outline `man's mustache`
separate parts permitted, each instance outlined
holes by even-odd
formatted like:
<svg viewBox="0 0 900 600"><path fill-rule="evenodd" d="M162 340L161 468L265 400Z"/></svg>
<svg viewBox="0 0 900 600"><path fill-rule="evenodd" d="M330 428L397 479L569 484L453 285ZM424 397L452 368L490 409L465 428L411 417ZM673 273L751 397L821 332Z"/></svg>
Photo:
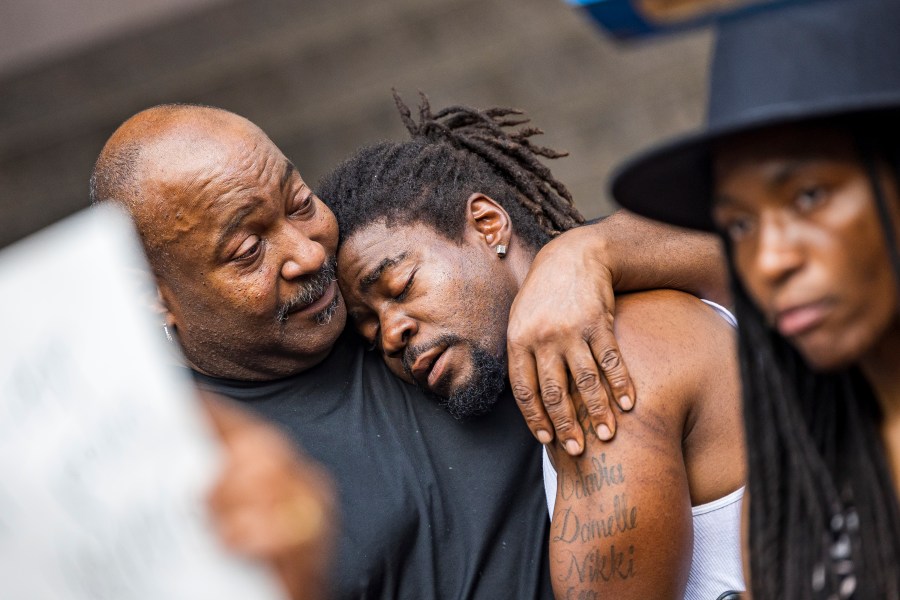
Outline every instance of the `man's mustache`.
<svg viewBox="0 0 900 600"><path fill-rule="evenodd" d="M300 283L300 287L295 295L280 306L276 314L276 318L279 323L286 321L289 314L306 307L322 297L336 278L336 258L333 254L316 274L308 276L306 280Z"/></svg>

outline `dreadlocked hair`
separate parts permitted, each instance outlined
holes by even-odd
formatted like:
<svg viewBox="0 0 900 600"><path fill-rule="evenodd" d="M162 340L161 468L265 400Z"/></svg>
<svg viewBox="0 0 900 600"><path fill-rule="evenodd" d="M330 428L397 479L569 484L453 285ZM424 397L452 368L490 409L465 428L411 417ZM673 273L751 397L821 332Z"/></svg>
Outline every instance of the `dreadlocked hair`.
<svg viewBox="0 0 900 600"><path fill-rule="evenodd" d="M900 511L881 436L882 413L875 394L857 367L825 374L811 369L792 345L770 327L736 276L730 243L725 244L732 267L732 285L739 328L739 345L748 461L750 586L755 598L803 600L858 598L888 600L900 600ZM891 161L896 181L900 183L900 152L872 143L875 136L860 132L857 122L856 134L862 157L871 178L876 175L874 153ZM873 190L886 231L890 260L898 282L900 278L897 248L878 177L872 179Z"/></svg>
<svg viewBox="0 0 900 600"><path fill-rule="evenodd" d="M412 138L404 142L385 142L363 148L320 181L318 193L337 216L342 243L359 229L376 221L383 221L389 227L400 224L425 223L454 241L460 241L464 232L466 201L472 193L480 192L498 202L509 213L515 233L532 248L538 249L557 234L583 223L584 219L574 207L571 194L538 158L559 158L567 154L533 144L529 139L543 131L533 127L510 129L528 123L519 110L508 108L475 109L463 106L452 106L433 113L426 96L422 93L417 122L395 90L394 98L402 120Z"/></svg>

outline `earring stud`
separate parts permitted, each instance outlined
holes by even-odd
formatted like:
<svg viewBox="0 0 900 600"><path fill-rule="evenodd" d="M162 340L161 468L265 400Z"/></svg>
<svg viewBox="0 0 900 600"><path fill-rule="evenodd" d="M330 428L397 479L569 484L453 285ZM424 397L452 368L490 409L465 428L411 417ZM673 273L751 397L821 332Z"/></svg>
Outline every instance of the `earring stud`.
<svg viewBox="0 0 900 600"><path fill-rule="evenodd" d="M496 249L497 255L501 258L505 257L507 253L507 246L503 244L497 244Z"/></svg>

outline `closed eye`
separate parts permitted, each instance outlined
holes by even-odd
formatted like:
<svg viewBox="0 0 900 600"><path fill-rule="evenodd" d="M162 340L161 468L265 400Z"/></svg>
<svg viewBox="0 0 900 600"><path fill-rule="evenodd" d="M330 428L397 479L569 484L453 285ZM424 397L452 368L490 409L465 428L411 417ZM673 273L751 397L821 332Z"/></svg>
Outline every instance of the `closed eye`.
<svg viewBox="0 0 900 600"><path fill-rule="evenodd" d="M257 236L251 236L246 239L237 250L232 260L236 262L248 262L254 259L260 251L262 239Z"/></svg>
<svg viewBox="0 0 900 600"><path fill-rule="evenodd" d="M411 273L402 291L397 295L394 298L395 301L401 302L405 300L410 291L414 281L416 272L414 269Z"/></svg>
<svg viewBox="0 0 900 600"><path fill-rule="evenodd" d="M304 198L295 199L294 206L293 205L289 214L291 216L300 216L309 211L313 205L315 196L312 192L303 197Z"/></svg>

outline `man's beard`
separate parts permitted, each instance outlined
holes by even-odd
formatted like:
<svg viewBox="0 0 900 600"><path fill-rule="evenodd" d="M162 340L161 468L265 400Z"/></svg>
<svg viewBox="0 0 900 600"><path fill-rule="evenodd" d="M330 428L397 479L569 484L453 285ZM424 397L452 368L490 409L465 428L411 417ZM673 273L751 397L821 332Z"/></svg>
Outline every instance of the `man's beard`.
<svg viewBox="0 0 900 600"><path fill-rule="evenodd" d="M478 346L473 346L471 353L473 370L471 377L463 386L452 392L448 398L439 398L440 404L456 419L463 420L487 413L496 403L505 386L506 376L506 367L504 361Z"/></svg>
<svg viewBox="0 0 900 600"><path fill-rule="evenodd" d="M276 314L277 323L283 324L287 319L290 313L309 305L318 300L325 294L329 287L336 279L336 256L330 256L320 270L303 281L295 295L280 306ZM334 300L324 309L314 316L317 324L322 325L328 324L334 315L340 302L340 294L335 294Z"/></svg>
<svg viewBox="0 0 900 600"><path fill-rule="evenodd" d="M506 378L506 365L504 360L474 342L467 342L471 349L470 354L472 358L472 373L468 380L459 388L451 392L448 397L443 397L428 390L422 390L432 396L456 419L463 420L487 413L496 403L505 386ZM403 367L407 374L415 383L418 388L423 388L412 375L412 366L419 355L438 344L449 345L458 345L466 341L454 335L445 335L427 348L408 348L402 360Z"/></svg>

